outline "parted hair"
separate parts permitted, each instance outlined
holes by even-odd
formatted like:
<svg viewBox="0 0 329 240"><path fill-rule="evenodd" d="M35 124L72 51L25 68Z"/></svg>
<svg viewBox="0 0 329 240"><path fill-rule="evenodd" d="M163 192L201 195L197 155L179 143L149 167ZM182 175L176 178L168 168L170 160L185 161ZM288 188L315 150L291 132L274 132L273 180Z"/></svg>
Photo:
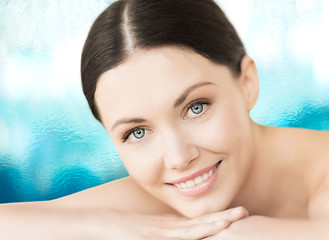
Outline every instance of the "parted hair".
<svg viewBox="0 0 329 240"><path fill-rule="evenodd" d="M245 48L235 29L217 4L212 0L120 0L114 2L99 15L93 24L86 39L83 49L81 59L81 76L83 92L88 102L90 108L95 118L100 121L100 118L94 98L97 82L102 73L113 68L123 62L138 49L149 49L164 46L177 46L191 50L207 58L213 62L227 66L235 75L239 75L241 71L240 66L241 59L245 53Z"/></svg>

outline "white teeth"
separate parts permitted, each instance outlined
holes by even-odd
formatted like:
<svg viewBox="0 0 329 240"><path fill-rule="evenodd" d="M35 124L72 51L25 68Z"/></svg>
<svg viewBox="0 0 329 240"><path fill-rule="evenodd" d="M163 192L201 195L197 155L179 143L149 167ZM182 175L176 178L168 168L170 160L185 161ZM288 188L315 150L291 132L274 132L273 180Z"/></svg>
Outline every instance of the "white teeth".
<svg viewBox="0 0 329 240"><path fill-rule="evenodd" d="M193 180L190 180L186 182L187 189L188 188L190 188L195 186L195 184Z"/></svg>
<svg viewBox="0 0 329 240"><path fill-rule="evenodd" d="M178 184L174 184L177 188L182 189L190 188L194 187L194 186L202 183L212 176L214 172L218 166L220 164L216 164L216 166L207 173L205 173L201 176L199 176L192 180L186 181L188 182L183 182Z"/></svg>
<svg viewBox="0 0 329 240"><path fill-rule="evenodd" d="M203 178L204 177L200 176L194 179L194 181L195 185L199 184L203 182Z"/></svg>
<svg viewBox="0 0 329 240"><path fill-rule="evenodd" d="M206 174L203 174L203 181L207 180L209 177L208 173L204 173Z"/></svg>
<svg viewBox="0 0 329 240"><path fill-rule="evenodd" d="M210 178L212 176L213 172L213 170L210 170L208 174Z"/></svg>

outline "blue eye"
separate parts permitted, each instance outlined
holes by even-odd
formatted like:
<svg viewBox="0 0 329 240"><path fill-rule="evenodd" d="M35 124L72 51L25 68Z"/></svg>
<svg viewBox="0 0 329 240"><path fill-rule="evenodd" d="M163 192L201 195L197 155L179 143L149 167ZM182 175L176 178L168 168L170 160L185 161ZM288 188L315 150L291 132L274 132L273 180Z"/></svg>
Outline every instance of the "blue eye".
<svg viewBox="0 0 329 240"><path fill-rule="evenodd" d="M145 135L145 130L140 128L141 129L138 129L132 132L133 136L137 139L140 139L144 137Z"/></svg>
<svg viewBox="0 0 329 240"><path fill-rule="evenodd" d="M184 119L190 118L194 118L198 117L202 115L207 111L207 107L211 104L209 101L209 100L204 99L200 99L192 103L188 106L186 114L184 117Z"/></svg>
<svg viewBox="0 0 329 240"><path fill-rule="evenodd" d="M128 140L130 141L128 142L136 142L140 140L146 136L150 131L144 128L139 127L135 127L137 128L134 128L125 133L122 138L122 141L125 142Z"/></svg>
<svg viewBox="0 0 329 240"><path fill-rule="evenodd" d="M130 143L138 142L144 138L152 131L146 128L142 128L144 127L140 126L131 129L125 133L122 137L122 142L124 142L128 141Z"/></svg>
<svg viewBox="0 0 329 240"><path fill-rule="evenodd" d="M204 106L203 108L203 104L199 103L197 104L196 104L191 107L190 108L192 112L192 113L196 114L200 114L203 110Z"/></svg>

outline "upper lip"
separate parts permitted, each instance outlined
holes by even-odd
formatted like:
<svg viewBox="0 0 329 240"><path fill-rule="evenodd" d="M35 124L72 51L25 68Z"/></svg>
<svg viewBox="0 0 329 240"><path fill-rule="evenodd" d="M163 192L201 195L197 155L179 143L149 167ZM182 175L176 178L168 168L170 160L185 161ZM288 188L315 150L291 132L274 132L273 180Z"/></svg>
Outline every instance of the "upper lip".
<svg viewBox="0 0 329 240"><path fill-rule="evenodd" d="M213 165L196 172L190 175L176 180L171 182L166 183L169 184L177 184L191 180L195 179L196 177L201 176L205 173L207 173L212 169L213 169L218 162L214 164Z"/></svg>

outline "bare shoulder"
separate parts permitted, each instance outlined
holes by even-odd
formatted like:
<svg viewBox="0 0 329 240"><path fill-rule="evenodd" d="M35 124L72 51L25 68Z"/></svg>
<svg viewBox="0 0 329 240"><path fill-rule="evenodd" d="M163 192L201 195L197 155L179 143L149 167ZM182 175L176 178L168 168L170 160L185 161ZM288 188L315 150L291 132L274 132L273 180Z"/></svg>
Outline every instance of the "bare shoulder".
<svg viewBox="0 0 329 240"><path fill-rule="evenodd" d="M147 214L152 214L173 213L174 211L164 203L152 196L139 186L132 178L128 177L113 181L67 196L52 201L54 205L57 205L58 207L71 208L106 209L125 211Z"/></svg>
<svg viewBox="0 0 329 240"><path fill-rule="evenodd" d="M305 159L305 156L309 162L314 163L314 161L321 162L325 164L329 163L329 130L325 131L296 128L277 128L280 136L280 142L288 146L285 146L294 150L299 153L301 159Z"/></svg>
<svg viewBox="0 0 329 240"><path fill-rule="evenodd" d="M329 150L329 131L300 130L297 136L299 135L301 144L300 147L302 153L307 157L305 171L305 177L304 179L309 185L308 189L310 198L309 201L309 216L314 218L323 217L329 218Z"/></svg>
<svg viewBox="0 0 329 240"><path fill-rule="evenodd" d="M327 146L328 148L329 130L315 130L299 128L279 128L281 132L283 132L285 136L289 136L289 138L293 138L299 142L303 142L308 143L314 142L316 144L321 147ZM328 150L329 152L329 147Z"/></svg>
<svg viewBox="0 0 329 240"><path fill-rule="evenodd" d="M278 142L280 149L284 154L289 156L293 159L292 163L294 171L298 171L306 193L308 201L307 207L309 217L313 218L324 217L329 217L329 140L329 131L323 131L295 128L274 128L279 140Z"/></svg>
<svg viewBox="0 0 329 240"><path fill-rule="evenodd" d="M310 164L315 164L321 167L324 171L328 171L329 169L329 131L322 131L302 129L301 131L300 129L300 135L296 136L300 138L301 145L300 143L300 148L303 148L304 153L307 157Z"/></svg>

